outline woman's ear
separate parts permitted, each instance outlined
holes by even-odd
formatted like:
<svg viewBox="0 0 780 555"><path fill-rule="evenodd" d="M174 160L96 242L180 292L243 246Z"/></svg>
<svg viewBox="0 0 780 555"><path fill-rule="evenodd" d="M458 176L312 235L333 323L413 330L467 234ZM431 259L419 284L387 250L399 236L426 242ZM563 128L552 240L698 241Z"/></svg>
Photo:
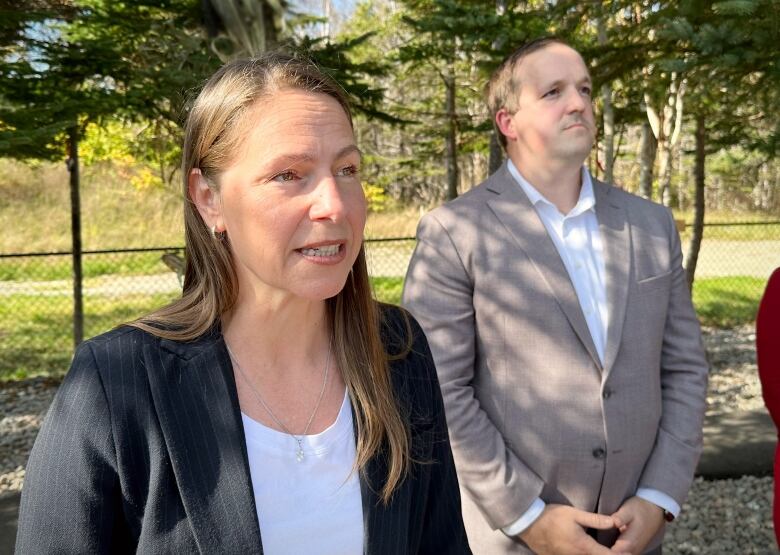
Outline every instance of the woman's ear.
<svg viewBox="0 0 780 555"><path fill-rule="evenodd" d="M209 185L206 179L198 168L192 169L188 177L188 191L190 199L196 206L206 226L214 232L222 232L225 228L222 213L222 208L219 193Z"/></svg>

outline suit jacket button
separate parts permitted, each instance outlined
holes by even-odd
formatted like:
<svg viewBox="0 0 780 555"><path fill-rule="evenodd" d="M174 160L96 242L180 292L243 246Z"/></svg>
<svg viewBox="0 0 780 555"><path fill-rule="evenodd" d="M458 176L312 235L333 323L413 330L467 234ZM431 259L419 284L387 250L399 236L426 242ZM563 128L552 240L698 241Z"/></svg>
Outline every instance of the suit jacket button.
<svg viewBox="0 0 780 555"><path fill-rule="evenodd" d="M592 451L592 455L597 459L602 459L604 458L606 453L604 449L600 447L596 448Z"/></svg>
<svg viewBox="0 0 780 555"><path fill-rule="evenodd" d="M607 387L605 387L603 391L602 395L605 400L610 398L612 396L613 392L613 390L611 388Z"/></svg>

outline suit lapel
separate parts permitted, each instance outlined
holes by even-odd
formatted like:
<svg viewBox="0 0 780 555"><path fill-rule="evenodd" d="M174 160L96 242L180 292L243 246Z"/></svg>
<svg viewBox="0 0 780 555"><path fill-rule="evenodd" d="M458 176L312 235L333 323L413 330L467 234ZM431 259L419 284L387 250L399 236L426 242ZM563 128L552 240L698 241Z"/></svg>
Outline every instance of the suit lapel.
<svg viewBox="0 0 780 555"><path fill-rule="evenodd" d="M525 253L534 265L541 279L547 286L558 303L575 332L597 366L602 366L571 280L556 247L528 198L509 172L505 162L486 186L498 195L487 203L496 216L513 237L517 246Z"/></svg>
<svg viewBox="0 0 780 555"><path fill-rule="evenodd" d="M143 351L153 398L182 501L201 553L227 552L262 553L260 533L249 470L241 417L232 369L221 334L215 330L190 344L164 340L147 344Z"/></svg>
<svg viewBox="0 0 780 555"><path fill-rule="evenodd" d="M615 361L621 340L629 286L632 272L630 242L630 230L625 207L611 187L593 178L594 193L596 198L596 212L603 245L606 287L609 319L607 329L604 369L608 373Z"/></svg>

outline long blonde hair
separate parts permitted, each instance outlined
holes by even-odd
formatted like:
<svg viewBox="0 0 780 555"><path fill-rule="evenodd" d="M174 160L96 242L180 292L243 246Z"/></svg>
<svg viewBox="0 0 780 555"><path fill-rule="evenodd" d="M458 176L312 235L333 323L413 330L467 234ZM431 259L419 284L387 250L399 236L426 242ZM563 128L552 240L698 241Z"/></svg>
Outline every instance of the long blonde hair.
<svg viewBox="0 0 780 555"><path fill-rule="evenodd" d="M228 165L245 133L242 123L248 110L260 99L289 88L325 94L338 101L352 124L348 100L343 90L311 62L296 56L274 53L257 58L230 62L217 71L206 84L193 105L186 124L182 164L184 203L186 262L182 297L159 310L130 324L160 337L181 341L193 340L210 330L225 312L233 307L237 299L238 285L228 239L222 234L212 235L189 197L188 179L192 170L198 168L211 188L218 189L218 176ZM387 459L388 475L381 491L382 500L387 503L408 472L410 461L410 442L408 425L403 418L391 383L388 358L380 336L381 312L372 294L363 246L361 248L345 287L326 303L333 334L334 353L353 404L357 427L357 468L362 472L370 459L381 452Z"/></svg>

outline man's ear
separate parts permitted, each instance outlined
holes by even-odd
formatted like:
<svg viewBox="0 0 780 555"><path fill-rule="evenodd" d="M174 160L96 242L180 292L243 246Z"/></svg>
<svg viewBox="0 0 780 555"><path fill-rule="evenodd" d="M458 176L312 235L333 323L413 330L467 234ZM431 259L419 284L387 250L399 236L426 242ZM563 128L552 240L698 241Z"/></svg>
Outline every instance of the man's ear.
<svg viewBox="0 0 780 555"><path fill-rule="evenodd" d="M508 140L517 140L517 134L512 123L513 114L510 114L506 108L502 108L495 114L495 122L498 129Z"/></svg>
<svg viewBox="0 0 780 555"><path fill-rule="evenodd" d="M188 191L190 199L196 206L206 226L216 232L222 232L225 228L223 219L221 202L219 193L209 185L206 179L198 168L192 169L188 177Z"/></svg>

